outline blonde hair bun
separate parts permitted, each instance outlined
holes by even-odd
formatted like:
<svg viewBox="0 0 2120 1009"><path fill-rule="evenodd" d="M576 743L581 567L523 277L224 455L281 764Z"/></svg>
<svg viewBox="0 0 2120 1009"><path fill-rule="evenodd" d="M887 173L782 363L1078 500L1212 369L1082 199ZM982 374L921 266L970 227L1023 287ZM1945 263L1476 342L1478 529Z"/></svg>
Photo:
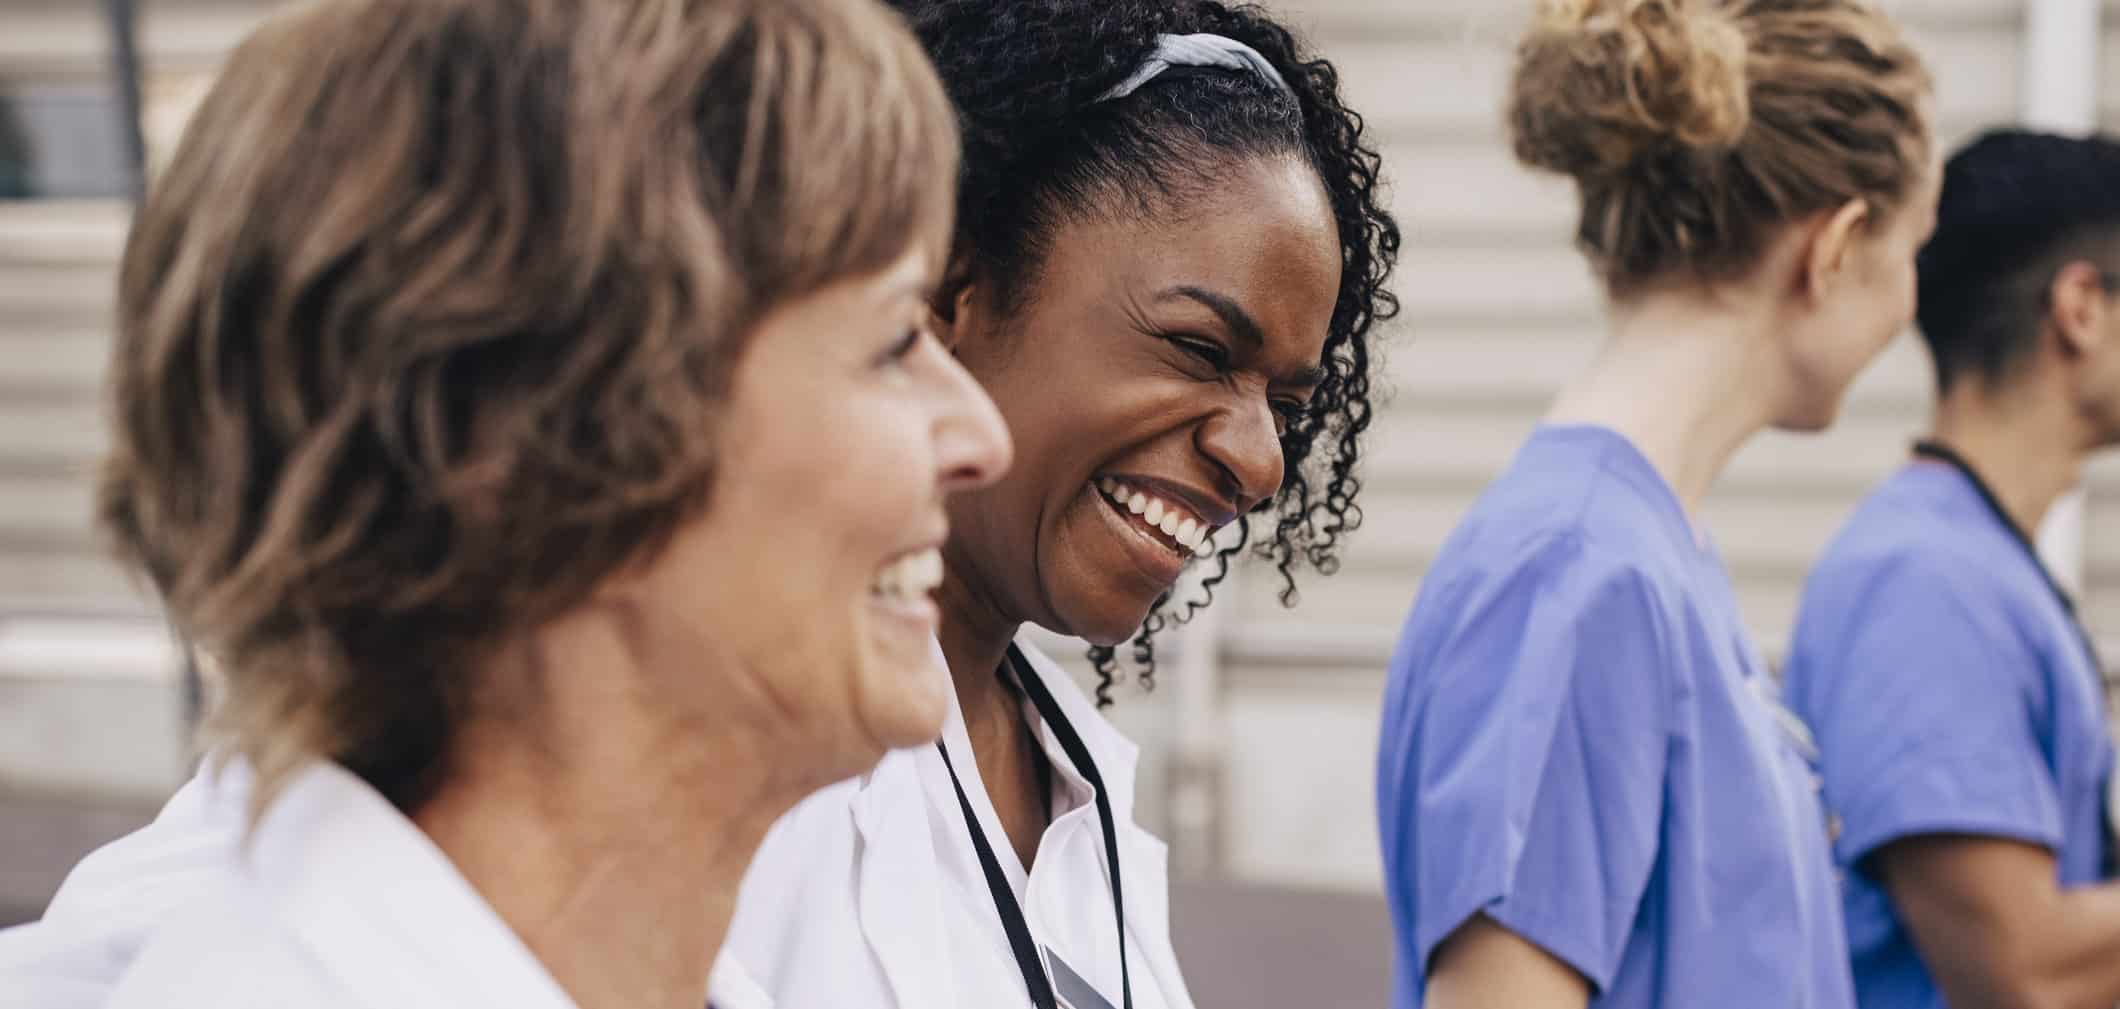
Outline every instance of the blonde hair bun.
<svg viewBox="0 0 2120 1009"><path fill-rule="evenodd" d="M1735 20L1710 2L1681 0L1542 0L1532 27L1519 46L1507 113L1515 156L1527 166L1588 181L1621 175L1653 154L1673 151L1722 152L1738 144L1749 122L1746 39Z"/></svg>

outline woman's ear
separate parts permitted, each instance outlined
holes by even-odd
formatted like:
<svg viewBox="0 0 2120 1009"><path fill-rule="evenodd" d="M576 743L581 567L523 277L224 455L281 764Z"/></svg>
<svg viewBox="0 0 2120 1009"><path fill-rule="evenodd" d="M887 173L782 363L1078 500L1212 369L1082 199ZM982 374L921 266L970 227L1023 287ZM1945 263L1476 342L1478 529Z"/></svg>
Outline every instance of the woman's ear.
<svg viewBox="0 0 2120 1009"><path fill-rule="evenodd" d="M1832 212L1816 229L1803 265L1802 275L1806 285L1806 293L1815 301L1823 301L1837 285L1845 281L1860 229L1871 213L1868 200L1857 198L1848 201Z"/></svg>
<svg viewBox="0 0 2120 1009"><path fill-rule="evenodd" d="M963 258L952 258L930 304L936 337L954 356L963 337L966 324L970 315L974 290L969 264Z"/></svg>

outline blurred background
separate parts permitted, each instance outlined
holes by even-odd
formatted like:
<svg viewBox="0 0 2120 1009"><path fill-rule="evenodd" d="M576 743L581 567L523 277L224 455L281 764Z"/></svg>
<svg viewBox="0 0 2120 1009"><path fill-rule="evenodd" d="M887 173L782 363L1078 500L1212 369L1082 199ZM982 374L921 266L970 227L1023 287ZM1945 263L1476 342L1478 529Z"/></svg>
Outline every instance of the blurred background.
<svg viewBox="0 0 2120 1009"><path fill-rule="evenodd" d="M1299 609L1282 609L1270 571L1241 571L1214 608L1167 644L1155 691L1122 690L1114 718L1145 747L1140 816L1172 844L1176 941L1201 1006L1382 1005L1388 988L1388 937L1370 796L1376 721L1390 643L1430 556L1477 490L1503 466L1563 377L1591 352L1598 332L1596 291L1570 244L1572 193L1513 165L1498 123L1511 43L1530 0L1282 0L1281 6L1338 65L1382 152L1408 242L1396 283L1407 309L1386 335L1389 402L1367 445L1366 521L1337 576L1303 580ZM143 823L190 770L190 697L181 659L146 596L109 560L90 523L90 478L104 440L98 395L111 334L112 285L137 181L168 153L227 50L278 3L273 0L0 0L0 926L35 918L71 864L89 849ZM1740 455L1712 497L1707 517L1733 570L1746 614L1765 650L1779 654L1808 564L1861 493L1900 459L1926 416L1931 378L1917 342L1901 339L1857 386L1836 430L1820 437L1764 436ZM1941 135L1953 147L1981 127L2016 122L2075 130L2120 123L2120 68L2099 57L2120 43L2120 5L2093 0L1900 0L1889 2L1938 74ZM2058 513L2041 544L2064 581L2081 589L2087 621L2108 655L2120 655L2120 459L2094 469L2083 493ZM1079 645L1054 641L1054 654L1080 656Z"/></svg>

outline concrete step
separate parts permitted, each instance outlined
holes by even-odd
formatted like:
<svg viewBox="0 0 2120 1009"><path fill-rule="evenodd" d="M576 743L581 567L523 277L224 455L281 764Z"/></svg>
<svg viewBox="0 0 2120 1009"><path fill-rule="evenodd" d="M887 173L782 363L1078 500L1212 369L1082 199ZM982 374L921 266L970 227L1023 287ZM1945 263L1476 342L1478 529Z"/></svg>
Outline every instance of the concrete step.
<svg viewBox="0 0 2120 1009"><path fill-rule="evenodd" d="M1387 409L1426 410L1460 406L1487 412L1515 410L1535 415L1544 412L1561 387L1589 361L1603 340L1603 323L1595 320L1563 326L1511 325L1503 320L1480 326L1423 325L1402 320L1390 324L1373 344L1373 355L1382 357L1381 375L1388 395ZM1925 416L1933 394L1933 368L1917 334L1910 331L1892 343L1850 388L1842 415Z"/></svg>
<svg viewBox="0 0 2120 1009"><path fill-rule="evenodd" d="M38 262L0 265L0 329L33 335L80 331L86 327L110 332L115 322L116 272L110 263L89 264Z"/></svg>
<svg viewBox="0 0 2120 1009"><path fill-rule="evenodd" d="M0 201L0 266L29 263L99 266L115 271L130 223L131 205L119 200L42 200Z"/></svg>
<svg viewBox="0 0 2120 1009"><path fill-rule="evenodd" d="M0 78L99 80L108 74L111 44L110 27L102 4L76 0L10 0L0 14ZM136 5L140 11L137 42L143 65L153 71L178 71L215 66L278 3L273 0L160 0Z"/></svg>
<svg viewBox="0 0 2120 1009"><path fill-rule="evenodd" d="M1377 417L1370 430L1363 476L1367 487L1479 489L1505 468L1538 420L1539 410L1506 403L1487 410L1475 404L1448 403L1429 406L1404 398ZM1836 497L1851 506L1858 496L1906 457L1907 448L1922 425L1922 414L1911 410L1901 413L1852 413L1828 431L1819 434L1763 433L1739 452L1715 489L1716 496L1750 495Z"/></svg>
<svg viewBox="0 0 2120 1009"><path fill-rule="evenodd" d="M1400 17L1364 31L1371 21L1348 21L1346 30L1325 19L1315 37L1318 49L1340 69L1350 101L1377 133L1391 141L1478 140L1499 144L1517 31L1515 18L1482 19L1452 27L1450 21ZM1906 32L1938 74L1936 114L1942 136L1954 140L1980 125L2011 120L2018 86L2017 31L1988 19L1910 23ZM2103 99L2108 107L2120 103L2120 76L2108 75Z"/></svg>
<svg viewBox="0 0 2120 1009"><path fill-rule="evenodd" d="M107 449L108 438L98 397L92 392L64 393L57 395L12 394L0 397L0 481L21 469L79 474L85 477Z"/></svg>

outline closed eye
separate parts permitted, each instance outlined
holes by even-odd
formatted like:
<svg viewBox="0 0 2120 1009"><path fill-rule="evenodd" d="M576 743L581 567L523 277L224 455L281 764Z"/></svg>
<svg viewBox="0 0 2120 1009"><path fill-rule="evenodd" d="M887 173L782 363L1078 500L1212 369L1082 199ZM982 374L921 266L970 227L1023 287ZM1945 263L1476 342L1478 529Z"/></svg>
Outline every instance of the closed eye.
<svg viewBox="0 0 2120 1009"><path fill-rule="evenodd" d="M1169 342L1214 368L1217 372L1228 371L1231 362L1228 350L1220 345L1212 342L1189 337L1172 335L1164 337Z"/></svg>
<svg viewBox="0 0 2120 1009"><path fill-rule="evenodd" d="M875 363L878 367L887 368L902 364L912 355L928 332L924 325L914 325L901 334L876 357Z"/></svg>
<svg viewBox="0 0 2120 1009"><path fill-rule="evenodd" d="M917 346L924 333L923 329L919 327L914 327L907 330L889 350L889 356L896 358L902 358L909 355Z"/></svg>

